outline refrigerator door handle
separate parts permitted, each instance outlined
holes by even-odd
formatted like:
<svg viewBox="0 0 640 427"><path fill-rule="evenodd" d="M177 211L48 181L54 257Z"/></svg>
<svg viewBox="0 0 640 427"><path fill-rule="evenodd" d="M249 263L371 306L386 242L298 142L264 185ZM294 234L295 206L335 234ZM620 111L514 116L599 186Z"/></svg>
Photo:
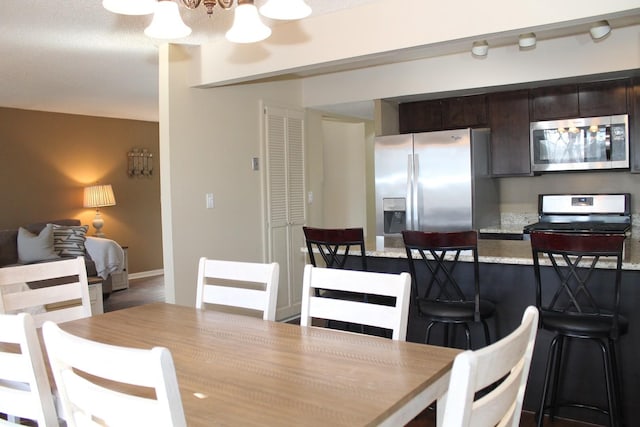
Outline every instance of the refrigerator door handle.
<svg viewBox="0 0 640 427"><path fill-rule="evenodd" d="M419 199L420 173L419 155L414 153L413 158L413 174L411 180L413 184L413 190L411 199L412 201L412 211L413 223L414 227L411 230L421 230L420 224L419 207L420 206Z"/></svg>
<svg viewBox="0 0 640 427"><path fill-rule="evenodd" d="M407 173L406 204L405 223L406 221L405 228L407 230L413 230L413 206L412 193L413 171L413 154L408 154Z"/></svg>

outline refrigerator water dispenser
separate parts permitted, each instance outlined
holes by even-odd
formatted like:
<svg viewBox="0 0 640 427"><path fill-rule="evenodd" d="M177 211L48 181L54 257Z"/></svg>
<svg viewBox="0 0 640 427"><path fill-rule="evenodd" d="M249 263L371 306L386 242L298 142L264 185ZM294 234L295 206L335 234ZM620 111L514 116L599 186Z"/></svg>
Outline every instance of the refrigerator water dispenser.
<svg viewBox="0 0 640 427"><path fill-rule="evenodd" d="M407 229L406 224L407 217L406 206L406 198L383 198L384 233L385 234L397 234Z"/></svg>

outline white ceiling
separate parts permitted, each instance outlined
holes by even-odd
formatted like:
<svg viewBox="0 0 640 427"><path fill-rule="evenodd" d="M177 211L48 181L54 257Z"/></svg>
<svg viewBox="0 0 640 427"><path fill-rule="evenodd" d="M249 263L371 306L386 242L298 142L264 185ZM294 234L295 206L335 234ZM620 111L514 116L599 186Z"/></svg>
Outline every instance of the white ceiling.
<svg viewBox="0 0 640 427"><path fill-rule="evenodd" d="M158 121L158 47L142 33L151 20L151 16L128 16L113 14L102 7L100 0L0 0L0 107L4 107L152 121ZM180 42L190 44L198 44L221 38L232 23L233 13L217 7L212 17L208 17L203 5L194 11L180 6L184 22L193 29L192 34ZM406 60L468 50L468 41L429 46L400 53L394 51L394 59ZM372 2L394 3L387 0L305 0L313 8L313 15L326 14ZM374 103L367 101L325 107L326 112L371 119ZM588 32L589 22L535 29L539 40ZM636 14L606 17L614 28L640 23L640 8ZM492 34L491 47L517 43L517 33L509 34ZM265 19L266 25L275 26L278 22ZM258 7L267 0L254 0ZM407 98L394 101L417 100Z"/></svg>
<svg viewBox="0 0 640 427"><path fill-rule="evenodd" d="M143 30L150 22L152 16L127 16L114 14L105 10L99 0L1 0L0 5L0 92L0 107L4 107L153 121L158 121L158 51L154 41L143 35ZM180 42L198 44L221 37L231 25L233 13L216 7L213 17L209 19L203 5L194 11L181 7L182 20L193 29L192 35ZM306 0L315 15L324 14L378 0ZM276 25L274 21L264 20L269 25ZM266 0L256 0L259 7Z"/></svg>

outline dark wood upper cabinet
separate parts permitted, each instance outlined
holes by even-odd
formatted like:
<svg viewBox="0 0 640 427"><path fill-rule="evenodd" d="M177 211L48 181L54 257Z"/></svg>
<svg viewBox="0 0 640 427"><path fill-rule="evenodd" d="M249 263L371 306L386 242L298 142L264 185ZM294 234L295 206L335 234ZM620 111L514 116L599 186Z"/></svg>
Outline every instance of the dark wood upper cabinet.
<svg viewBox="0 0 640 427"><path fill-rule="evenodd" d="M409 133L431 131L442 130L442 100L432 100L430 101L425 101L402 103L399 106L399 133Z"/></svg>
<svg viewBox="0 0 640 427"><path fill-rule="evenodd" d="M620 114L625 114L628 109L627 94L629 83L628 79L608 81L538 88L531 90L531 121L565 119L570 118L602 116Z"/></svg>
<svg viewBox="0 0 640 427"><path fill-rule="evenodd" d="M493 176L530 176L530 122L538 121L624 114L629 114L631 171L640 174L640 77L633 79L624 79L587 83L579 83L503 92L406 103L399 104L399 133L416 133L468 127L491 127L491 167Z"/></svg>
<svg viewBox="0 0 640 427"><path fill-rule="evenodd" d="M578 85L565 85L559 86L535 88L530 91L531 99L530 103L531 111L531 121L540 121L580 117L579 108Z"/></svg>
<svg viewBox="0 0 640 427"><path fill-rule="evenodd" d="M493 176L531 176L529 141L529 90L520 90L492 94L488 96L489 123L491 130L491 168Z"/></svg>
<svg viewBox="0 0 640 427"><path fill-rule="evenodd" d="M487 101L487 95L473 95L475 96L456 97L443 100L443 129L451 129L471 127L488 126Z"/></svg>
<svg viewBox="0 0 640 427"><path fill-rule="evenodd" d="M581 117L587 117L622 114L626 114L628 110L627 94L629 83L628 79L617 80L584 84L578 85L578 99L580 114Z"/></svg>
<svg viewBox="0 0 640 427"><path fill-rule="evenodd" d="M399 104L399 133L409 133L484 126L488 126L487 95L472 95L474 96L457 97L444 99L403 103Z"/></svg>

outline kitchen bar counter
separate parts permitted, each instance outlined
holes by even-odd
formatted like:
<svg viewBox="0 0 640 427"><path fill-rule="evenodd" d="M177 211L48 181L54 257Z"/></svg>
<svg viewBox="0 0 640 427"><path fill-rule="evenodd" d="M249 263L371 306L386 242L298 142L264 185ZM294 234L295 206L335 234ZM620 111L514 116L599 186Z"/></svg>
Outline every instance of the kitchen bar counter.
<svg viewBox="0 0 640 427"><path fill-rule="evenodd" d="M480 239L478 243L479 262L483 263L525 265L533 265L530 241L526 240L486 240ZM623 264L623 269L630 270L640 270L640 243L636 237L629 236L625 241L625 254ZM404 247L400 248L386 248L383 250L367 251L367 256L373 257L392 258L406 258L406 253ZM612 263L605 262L601 262L598 267L605 268L609 268L613 267ZM471 254L461 254L460 260L471 261Z"/></svg>

